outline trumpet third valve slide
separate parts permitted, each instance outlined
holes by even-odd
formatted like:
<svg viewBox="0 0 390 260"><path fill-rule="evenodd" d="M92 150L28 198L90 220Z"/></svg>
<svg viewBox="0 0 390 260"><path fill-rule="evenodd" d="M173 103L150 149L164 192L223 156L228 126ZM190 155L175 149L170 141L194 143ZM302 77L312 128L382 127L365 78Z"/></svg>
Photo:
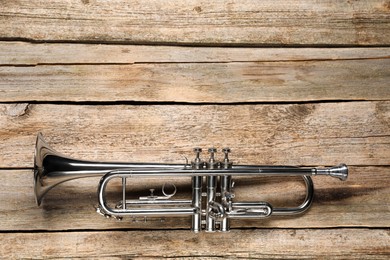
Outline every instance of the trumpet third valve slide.
<svg viewBox="0 0 390 260"><path fill-rule="evenodd" d="M209 232L218 231L229 231L231 219L258 219L280 215L293 215L303 213L311 206L314 194L314 188L311 176L324 175L337 178L343 181L348 178L348 167L344 164L332 167L311 167L248 165L235 165L229 158L230 148L222 148L223 158L220 162L216 158L217 148L208 148L208 160L201 160L202 148L194 148L195 158L191 163L175 164L153 163L139 163L97 162L74 159L62 155L50 147L39 132L37 137L34 160L34 191L37 204L40 205L47 192L59 184L74 179L98 176L102 178L98 184L98 204L97 211L104 216L120 219L124 217L169 217L186 216L191 218L192 225L191 230L195 232L205 231ZM273 207L270 203L263 201L236 201L233 190L234 178L240 176L301 176L306 186L306 195L304 200L300 205L293 207ZM125 185L130 182L129 178L149 178L147 177L168 178L187 178L191 182L192 196L186 199L180 198L175 198L177 190L176 184L164 184L161 189L163 196L155 195L155 190L150 188L150 195L132 199L127 198L128 192ZM112 207L107 201L107 185L114 179L120 179L122 186L121 200Z"/></svg>

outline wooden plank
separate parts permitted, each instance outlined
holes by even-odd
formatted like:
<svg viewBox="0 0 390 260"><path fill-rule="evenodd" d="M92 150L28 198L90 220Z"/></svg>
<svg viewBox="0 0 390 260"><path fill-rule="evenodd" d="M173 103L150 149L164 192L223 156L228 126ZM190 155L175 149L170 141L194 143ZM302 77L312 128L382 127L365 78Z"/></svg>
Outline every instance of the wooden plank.
<svg viewBox="0 0 390 260"><path fill-rule="evenodd" d="M136 232L77 232L65 233L1 234L0 252L4 258L100 258L115 258L148 259L162 258L211 259L220 258L271 259L321 258L344 259L354 258L363 259L388 259L390 252L390 235L388 230L352 229L338 229L334 230L244 230L239 232L204 234L195 234L184 231Z"/></svg>
<svg viewBox="0 0 390 260"><path fill-rule="evenodd" d="M227 48L206 48L133 46L65 44L29 44L17 42L0 44L0 63L13 66L0 68L1 81L0 85L1 101L13 102L34 100L43 101L172 101L195 102L219 102L223 103L236 102L334 100L388 100L390 96L388 85L390 78L389 48L323 49ZM12 65L36 65L43 64L47 66L27 67L16 67ZM99 66L107 63L112 65ZM125 64L143 63L134 65Z"/></svg>
<svg viewBox="0 0 390 260"><path fill-rule="evenodd" d="M32 170L0 170L0 175L3 181L0 197L0 231L26 231L49 230L53 231L72 230L153 229L174 229L180 228L190 230L190 217L136 218L126 218L121 221L105 218L95 212L94 208L97 204L96 190L100 178L86 178L65 182L52 189L46 196L41 206L37 206L34 200ZM315 197L312 207L305 213L298 216L282 217L272 217L267 219L253 220L232 220L231 224L233 229L254 227L259 228L310 228L349 227L365 227L388 228L390 224L390 179L388 167L350 167L350 174L348 180L344 182L328 177L313 177L315 188ZM235 178L236 185L234 191L236 195L235 201L267 201L276 207L285 207L299 205L304 199L304 183L298 178L277 177L258 178ZM160 194L160 186L155 185L170 182L177 184L179 197L190 199L191 182L189 178L170 180L166 178L159 180L142 179L132 178L129 182L127 198L149 195L149 188L156 188L156 194ZM117 193L116 202L120 200L120 181L107 192L111 198Z"/></svg>
<svg viewBox="0 0 390 260"><path fill-rule="evenodd" d="M344 60L383 59L389 59L390 55L390 48L357 48L271 48L207 47L163 46L132 45L93 44L59 43L31 43L10 41L12 42L0 42L0 65L38 65L91 64L95 65L108 64L160 63L214 63L225 62L261 62L270 61L274 62L287 61L311 61Z"/></svg>
<svg viewBox="0 0 390 260"><path fill-rule="evenodd" d="M199 0L173 1L150 1L146 4L142 1L135 1L130 4L126 1L103 2L99 1L68 1L58 0L49 2L40 0L32 2L24 0L16 2L9 0L3 1L0 19L0 37L4 39L22 39L42 41L70 41L183 44L219 45L223 44L240 45L244 44L267 45L327 45L388 45L390 36L389 23L389 5L387 0L357 1L327 1L315 2L308 0L299 2L291 0L276 3L270 0L258 2L247 0L237 2L220 0L204 2Z"/></svg>
<svg viewBox="0 0 390 260"><path fill-rule="evenodd" d="M340 103L295 104L275 105L219 105L150 105L146 106L118 105L105 106L95 105L5 104L0 105L0 135L2 140L0 147L2 154L0 158L0 167L31 167L36 134L40 131L44 133L54 148L70 156L91 160L173 162L183 162L183 155L192 158L192 148L197 146L206 148L212 146L219 148L230 146L233 150L232 158L236 163L247 164L333 165L342 162L353 165L389 165L390 124L389 120L390 102L346 102Z"/></svg>
<svg viewBox="0 0 390 260"><path fill-rule="evenodd" d="M390 100L390 90L388 82L390 82L390 59L307 61L263 62L198 63L147 63L128 65L82 65L6 66L0 67L0 101L11 102L50 101L104 101L193 102L199 103L266 102L285 102L327 100Z"/></svg>

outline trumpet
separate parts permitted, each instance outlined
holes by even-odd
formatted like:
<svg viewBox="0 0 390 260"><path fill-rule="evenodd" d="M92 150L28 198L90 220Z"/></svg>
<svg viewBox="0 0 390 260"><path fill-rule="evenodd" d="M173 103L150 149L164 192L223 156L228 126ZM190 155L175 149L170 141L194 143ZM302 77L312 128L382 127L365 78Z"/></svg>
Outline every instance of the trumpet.
<svg viewBox="0 0 390 260"><path fill-rule="evenodd" d="M213 148L208 149L209 157L206 161L201 159L202 148L194 148L195 159L188 164L188 159L182 164L98 162L73 159L60 154L49 146L45 141L41 133L37 135L34 159L34 189L36 201L39 206L47 192L59 184L74 179L101 176L98 186L98 203L97 212L107 217L114 217L118 219L125 217L149 217L184 216L191 217L191 231L196 232L204 231L209 232L220 231L225 232L230 230L230 220L235 219L260 219L272 216L301 214L313 204L314 188L311 176L325 175L337 178L343 181L348 178L348 167L344 164L332 167L308 167L253 165L234 165L229 158L230 148L222 148L224 158L220 161L215 158L217 150ZM293 207L273 207L270 203L263 201L235 201L234 186L233 178L240 176L298 176L302 177L306 187L306 195L304 200L300 205ZM160 179L169 178L186 178L191 181L192 191L191 199L174 198L178 189L174 183L162 185L162 196L156 196L152 188L150 195L132 199L128 198L127 184L134 178L156 178ZM114 206L107 202L107 186L114 179L121 181L121 199Z"/></svg>

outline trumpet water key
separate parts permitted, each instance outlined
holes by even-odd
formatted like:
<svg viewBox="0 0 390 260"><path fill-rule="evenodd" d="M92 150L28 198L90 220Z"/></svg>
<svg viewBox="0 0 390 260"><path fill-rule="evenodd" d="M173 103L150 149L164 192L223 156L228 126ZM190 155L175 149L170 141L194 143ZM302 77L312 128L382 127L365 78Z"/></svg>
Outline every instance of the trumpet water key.
<svg viewBox="0 0 390 260"><path fill-rule="evenodd" d="M124 217L148 217L189 216L192 220L192 231L197 232L204 230L209 232L218 231L229 231L231 219L259 219L279 215L290 215L302 213L310 207L313 199L314 189L311 176L326 175L345 181L348 175L348 168L344 163L337 166L321 168L316 167L274 166L250 165L234 165L229 158L230 148L222 148L223 159L219 161L215 155L217 150L213 148L208 149L209 156L207 160L202 160L200 155L203 149L194 148L195 158L191 163L177 164L149 163L130 163L96 162L73 159L62 155L51 148L44 140L41 134L37 135L34 163L34 185L36 201L39 206L45 194L56 185L69 180L88 177L102 176L98 186L98 204L97 211L107 217L114 217L120 219ZM301 176L306 186L306 195L303 203L295 207L273 207L270 203L263 201L236 201L233 190L234 178L239 176ZM150 195L132 199L127 198L129 192L126 187L135 178L150 178L152 177L160 179L171 178L188 178L192 187L192 196L186 199L176 198L177 187L174 183L162 185L162 196L155 195L155 190L150 188ZM121 199L114 206L107 202L107 185L114 179L121 181Z"/></svg>

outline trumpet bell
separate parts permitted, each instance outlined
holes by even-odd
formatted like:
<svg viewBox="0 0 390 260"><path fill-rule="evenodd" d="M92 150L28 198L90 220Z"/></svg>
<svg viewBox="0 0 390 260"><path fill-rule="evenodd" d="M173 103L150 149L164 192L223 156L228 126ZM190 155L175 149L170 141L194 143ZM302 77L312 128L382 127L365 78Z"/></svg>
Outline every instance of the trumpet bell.
<svg viewBox="0 0 390 260"><path fill-rule="evenodd" d="M65 156L50 147L44 139L42 134L40 132L37 136L34 157L34 190L36 202L39 206L41 203L43 198L47 192L60 183L71 180L81 178L102 176L115 169L138 169L142 168L165 169L166 167L170 169L181 169L186 165L182 164L161 164L139 163L107 162L97 162L74 159Z"/></svg>
<svg viewBox="0 0 390 260"><path fill-rule="evenodd" d="M45 171L43 166L43 162L45 158L49 155L58 156L57 152L54 150L45 142L41 133L38 133L37 140L36 138L36 143L34 155L34 192L36 203L40 206L43 196L54 186L46 186L43 184L45 177Z"/></svg>
<svg viewBox="0 0 390 260"><path fill-rule="evenodd" d="M41 203L43 198L47 192L60 183L74 179L97 176L101 176L108 172L114 166L112 165L102 164L74 159L67 157L58 152L49 146L44 139L42 134L39 133L36 140L36 144L34 156L34 190L36 202L39 206ZM124 167L121 165L115 165L116 168Z"/></svg>

